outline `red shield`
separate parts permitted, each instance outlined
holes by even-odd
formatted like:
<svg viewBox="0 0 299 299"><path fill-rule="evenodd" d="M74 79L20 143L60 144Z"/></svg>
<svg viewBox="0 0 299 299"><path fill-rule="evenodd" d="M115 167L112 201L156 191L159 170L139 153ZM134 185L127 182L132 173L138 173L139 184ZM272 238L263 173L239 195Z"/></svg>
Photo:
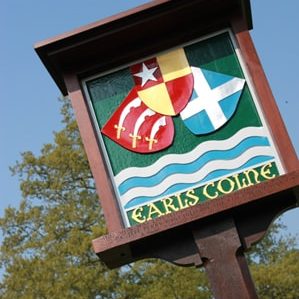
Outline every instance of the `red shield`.
<svg viewBox="0 0 299 299"><path fill-rule="evenodd" d="M193 77L191 69L186 58L184 50L180 48L147 60L131 67L131 72L134 79L138 97L150 108L156 112L166 115L177 115L187 104L191 96L193 88Z"/></svg>
<svg viewBox="0 0 299 299"><path fill-rule="evenodd" d="M136 88L133 88L118 108L110 118L102 129L101 132L118 144L129 150L140 153L152 153L166 148L172 144L174 133L174 126L171 117L159 114L147 107L140 99L137 94Z"/></svg>

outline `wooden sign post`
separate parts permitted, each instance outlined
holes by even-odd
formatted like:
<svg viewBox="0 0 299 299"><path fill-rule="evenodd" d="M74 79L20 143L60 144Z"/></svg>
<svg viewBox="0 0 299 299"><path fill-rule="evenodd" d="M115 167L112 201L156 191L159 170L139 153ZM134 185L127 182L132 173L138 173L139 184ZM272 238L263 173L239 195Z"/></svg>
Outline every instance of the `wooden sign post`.
<svg viewBox="0 0 299 299"><path fill-rule="evenodd" d="M244 255L252 244L260 240L275 217L298 204L299 163L278 110L248 31L252 28L249 0L177 1L161 0L151 2L135 9L37 44L35 49L63 94L70 97L94 178L108 228L108 234L93 241L94 250L108 267L113 268L147 257L161 258L176 264L186 266L205 266L215 298L257 298Z"/></svg>

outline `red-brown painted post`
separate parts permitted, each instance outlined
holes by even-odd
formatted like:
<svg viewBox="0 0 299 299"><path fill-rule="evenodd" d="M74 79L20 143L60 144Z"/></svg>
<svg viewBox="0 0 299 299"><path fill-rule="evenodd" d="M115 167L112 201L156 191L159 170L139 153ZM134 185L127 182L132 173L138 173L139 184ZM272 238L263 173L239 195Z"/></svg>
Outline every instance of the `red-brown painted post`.
<svg viewBox="0 0 299 299"><path fill-rule="evenodd" d="M258 299L255 288L255 287L250 274L239 235L233 219L231 218L227 218L214 223L209 223L209 225L202 228L199 227L193 230L194 238L205 269L206 270L213 293L216 299Z"/></svg>

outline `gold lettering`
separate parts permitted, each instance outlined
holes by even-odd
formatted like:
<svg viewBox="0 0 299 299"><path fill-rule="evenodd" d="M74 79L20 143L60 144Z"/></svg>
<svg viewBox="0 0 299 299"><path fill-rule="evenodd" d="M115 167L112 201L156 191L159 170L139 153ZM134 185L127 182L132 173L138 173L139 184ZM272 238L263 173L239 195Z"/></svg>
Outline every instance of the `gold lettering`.
<svg viewBox="0 0 299 299"><path fill-rule="evenodd" d="M251 186L257 183L260 183L259 178L258 180L259 174L255 169L250 169L243 172L243 173L246 177L248 182L248 186ZM254 177L254 182L252 182L250 177L250 173L253 173Z"/></svg>
<svg viewBox="0 0 299 299"><path fill-rule="evenodd" d="M154 218L159 217L164 215L158 208L154 203L151 203L148 205L149 209L147 220L153 219ZM156 217L152 217L155 215L156 215Z"/></svg>
<svg viewBox="0 0 299 299"><path fill-rule="evenodd" d="M164 213L167 214L172 213L173 211L177 211L180 209L176 207L175 206L173 202L173 199L170 197L167 198L163 199L162 202L164 206L166 212Z"/></svg>
<svg viewBox="0 0 299 299"><path fill-rule="evenodd" d="M228 194L232 192L234 189L235 184L234 181L229 178L224 178L219 181L217 185L217 189L224 194ZM226 180L229 184L229 188L230 187L228 190L224 190L223 186L223 182L225 182Z"/></svg>
<svg viewBox="0 0 299 299"><path fill-rule="evenodd" d="M193 189L189 190L188 190L186 194L186 195L190 200L191 198L191 203L189 200L188 202L189 206L193 206L197 204L199 201L199 197L194 194L195 193Z"/></svg>
<svg viewBox="0 0 299 299"><path fill-rule="evenodd" d="M184 209L188 207L189 207L188 204L188 202L185 206L183 202L182 203L181 195L182 194L177 194L176 197L178 201L179 205L179 209Z"/></svg>
<svg viewBox="0 0 299 299"><path fill-rule="evenodd" d="M239 177L240 174L236 174L234 175L233 176L237 185L238 190L248 187L248 185L246 185L246 181L245 178L242 178L241 183Z"/></svg>
<svg viewBox="0 0 299 299"><path fill-rule="evenodd" d="M261 169L261 175L266 179L272 179L277 175L273 174L271 176L271 169L269 169L270 168L274 165L271 163L267 163L269 164L263 165L263 167ZM265 168L269 167L268 169L267 169Z"/></svg>
<svg viewBox="0 0 299 299"><path fill-rule="evenodd" d="M215 195L211 195L208 191L208 187L214 187L215 185L213 181L212 183L210 183L204 186L203 190L203 194L208 198L210 199L214 199L218 197L219 195L220 194L216 191L215 190Z"/></svg>
<svg viewBox="0 0 299 299"><path fill-rule="evenodd" d="M141 207L134 209L132 214L131 216L134 221L138 223L144 223L146 221L146 217L142 215L143 209L144 208Z"/></svg>

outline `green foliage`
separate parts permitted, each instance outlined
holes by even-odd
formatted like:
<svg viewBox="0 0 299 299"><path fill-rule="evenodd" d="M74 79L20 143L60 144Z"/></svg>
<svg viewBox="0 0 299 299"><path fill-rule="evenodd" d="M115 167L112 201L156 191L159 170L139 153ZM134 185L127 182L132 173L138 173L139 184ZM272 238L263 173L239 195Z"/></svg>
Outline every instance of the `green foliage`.
<svg viewBox="0 0 299 299"><path fill-rule="evenodd" d="M154 298L173 299L173 298L180 299L207 299L212 297L208 286L207 279L203 271L193 268L178 267L159 260L148 260L146 261L137 262L127 267L127 271L124 272L123 294L120 298L150 299Z"/></svg>
<svg viewBox="0 0 299 299"><path fill-rule="evenodd" d="M291 250L295 249L298 242L298 236L285 235L281 235L280 232L286 229L286 226L280 221L276 221L278 222L273 223L269 231L263 239L262 242L257 243L254 247L254 251L253 249L248 256L248 261L250 265L254 264L261 265L259 264L269 265L276 262L276 261L281 259Z"/></svg>
<svg viewBox="0 0 299 299"><path fill-rule="evenodd" d="M278 259L274 261L270 264L258 264L254 265L251 269L257 288L260 298L265 299L279 298L290 299L294 299L298 298L299 290L299 250L291 250L285 253Z"/></svg>
<svg viewBox="0 0 299 299"><path fill-rule="evenodd" d="M281 298L288 299L297 299L299 292L299 251L296 245L299 242L295 236L282 236L278 233L286 227L280 222L273 224L270 231L262 241L256 245L249 257L250 268L252 276L255 282L256 288L260 298L265 299Z"/></svg>
<svg viewBox="0 0 299 299"><path fill-rule="evenodd" d="M199 269L176 267L165 262L153 260L141 261L113 271L107 269L99 260L91 249L91 240L106 233L103 216L98 201L93 180L68 101L64 101L62 109L64 128L55 134L54 142L43 146L40 155L35 155L31 152L23 152L22 159L12 169L13 173L19 176L23 199L18 208L7 208L4 216L0 221L3 237L0 255L1 267L5 270L0 283L0 296L4 299L51 298L55 299L66 298L123 299L176 298L187 299L192 298L205 299L212 298L204 272ZM258 245L254 254L249 258L258 290L262 298L297 298L299 270L298 254L292 238L278 239L275 231L265 238L264 242ZM274 230L279 229L276 224Z"/></svg>
<svg viewBox="0 0 299 299"><path fill-rule="evenodd" d="M77 128L67 102L63 108L65 127L61 132L55 133L55 140L53 144L46 144L38 157L29 152L23 153L22 160L12 169L13 173L19 175L21 182L20 186L22 191L23 199L18 209L12 208L7 209L4 217L0 222L4 237L3 244L1 248L1 263L6 269L2 283L2 298L93 298L99 293L99 289L95 281L107 279L102 275L108 271L104 266L100 264L90 249L90 240L94 237L105 232L102 215L98 205L93 181L81 143ZM88 294L84 291L88 289Z"/></svg>

